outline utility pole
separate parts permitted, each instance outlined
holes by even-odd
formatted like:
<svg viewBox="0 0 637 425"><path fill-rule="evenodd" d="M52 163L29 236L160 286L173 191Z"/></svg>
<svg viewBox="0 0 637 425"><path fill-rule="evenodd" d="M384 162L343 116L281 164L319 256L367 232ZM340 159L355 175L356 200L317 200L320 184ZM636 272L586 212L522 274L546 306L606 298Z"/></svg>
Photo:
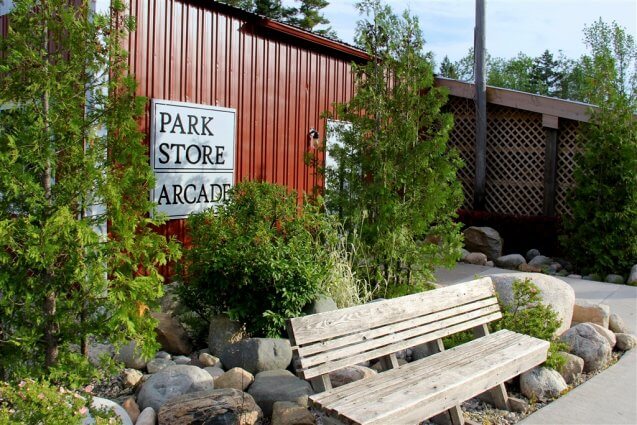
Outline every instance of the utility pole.
<svg viewBox="0 0 637 425"><path fill-rule="evenodd" d="M476 11L474 35L474 64L475 86L476 128L475 151L474 210L484 210L485 206L486 164L486 145L487 123L486 96L486 77L485 54L485 0L476 0Z"/></svg>

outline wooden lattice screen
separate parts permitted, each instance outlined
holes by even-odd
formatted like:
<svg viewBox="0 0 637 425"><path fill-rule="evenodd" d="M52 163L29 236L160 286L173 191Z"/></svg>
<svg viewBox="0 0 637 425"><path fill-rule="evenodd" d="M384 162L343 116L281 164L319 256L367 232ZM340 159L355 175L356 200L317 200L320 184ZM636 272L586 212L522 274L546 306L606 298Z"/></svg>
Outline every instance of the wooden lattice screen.
<svg viewBox="0 0 637 425"><path fill-rule="evenodd" d="M542 114L488 103L486 193L486 210L497 213L534 216L543 215L544 197L544 173L546 149L546 132L542 123ZM475 139L475 109L473 100L451 96L446 110L454 114L455 122L454 128L450 136L450 145L457 149L465 164L464 168L460 170L459 177L463 185L465 200L463 208L473 210L473 190L475 171L474 147ZM577 121L560 119L560 127L558 135L558 148L555 209L557 215L566 215L570 214L566 201L568 190L573 184L574 157L577 150L575 142L578 125Z"/></svg>

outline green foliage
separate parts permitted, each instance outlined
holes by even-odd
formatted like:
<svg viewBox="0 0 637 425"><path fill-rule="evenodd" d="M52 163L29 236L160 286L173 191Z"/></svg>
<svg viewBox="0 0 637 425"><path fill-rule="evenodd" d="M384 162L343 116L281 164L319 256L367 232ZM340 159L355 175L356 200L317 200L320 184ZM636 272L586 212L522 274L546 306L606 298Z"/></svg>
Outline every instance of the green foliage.
<svg viewBox="0 0 637 425"><path fill-rule="evenodd" d="M565 232L564 245L575 263L586 273L596 273L602 275L627 272L637 261L637 121L633 118L637 108L637 95L635 91L637 52L633 38L615 24L609 26L600 21L587 30L587 41L592 54L586 61L587 98L600 106L591 113L590 123L582 124L578 139L583 151L576 159L575 186L569 199L573 215L565 220Z"/></svg>
<svg viewBox="0 0 637 425"><path fill-rule="evenodd" d="M151 230L162 221L147 217L154 207L146 195L153 184L153 177L136 119L143 113L144 101L134 95L134 80L126 75L126 57L120 42L134 24L127 17L111 20L110 15L89 14L88 1L76 6L64 0L20 0L15 2L7 35L0 40L0 79L0 104L13 106L0 113L0 363L0 374L15 376L15 371L28 371L33 378L55 370L71 370L78 364L69 353L72 346L80 346L85 355L89 336L121 344L125 338L136 338L148 354L155 348L154 323L147 310L162 293L161 278L156 267L177 256L177 246ZM121 2L113 1L111 12L115 16L125 10ZM65 373L59 373L60 380L65 382Z"/></svg>
<svg viewBox="0 0 637 425"><path fill-rule="evenodd" d="M301 315L304 306L315 299L319 292L324 276L328 274L327 264L322 260L324 239L334 236L334 227L328 217L311 204L305 204L301 210L297 207L297 195L283 187L268 183L241 182L232 189L229 201L219 207L216 212L212 210L189 216L187 223L192 239L191 248L185 252L185 264L180 273L184 284L177 289L183 303L207 321L213 314L226 313L233 319L245 323L248 332L258 336L280 336L287 318Z"/></svg>
<svg viewBox="0 0 637 425"><path fill-rule="evenodd" d="M499 301L503 317L490 325L493 331L505 329L539 338L550 342L551 346L545 366L559 370L565 359L556 352L564 349L566 345L553 338L554 333L562 323L556 312L549 306L542 304L539 290L529 278L522 280L515 280L512 285L513 293L513 300L511 306Z"/></svg>
<svg viewBox="0 0 637 425"><path fill-rule="evenodd" d="M65 389L61 387L53 386L46 382L39 382L27 379L14 385L4 382L0 382L0 425L30 425L34 424L63 425L82 424L88 413L95 419L97 425L116 424L121 424L121 420L111 413L103 412L87 408L90 404L90 394L86 393L82 395Z"/></svg>
<svg viewBox="0 0 637 425"><path fill-rule="evenodd" d="M432 58L422 53L424 43L417 19L405 13L400 17L378 1L370 0L359 3L358 8L369 19L359 22L356 43L377 60L353 65L356 78L355 95L348 104L338 106L338 119L352 123L337 130L342 144L330 147L330 155L338 165L326 170L328 210L334 213L344 225L348 243L356 248L355 266L358 275L365 278L374 288L385 288L383 293L375 292L380 296L398 295L422 290L424 282L431 280L433 268L437 265L452 265L459 254L461 239L458 225L452 221L461 202L462 192L456 174L461 162L456 152L446 144L453 124L452 115L440 112L448 97L444 90L433 87Z"/></svg>

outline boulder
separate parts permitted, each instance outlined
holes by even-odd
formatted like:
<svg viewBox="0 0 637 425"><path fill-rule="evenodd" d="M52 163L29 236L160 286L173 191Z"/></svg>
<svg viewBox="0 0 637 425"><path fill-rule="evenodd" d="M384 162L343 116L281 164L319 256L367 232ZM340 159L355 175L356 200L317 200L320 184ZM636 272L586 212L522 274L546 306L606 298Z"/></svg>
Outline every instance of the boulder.
<svg viewBox="0 0 637 425"><path fill-rule="evenodd" d="M139 416L135 425L156 425L157 421L157 415L155 411L152 407L148 407L141 411Z"/></svg>
<svg viewBox="0 0 637 425"><path fill-rule="evenodd" d="M255 374L263 371L281 369L286 369L292 361L292 352L289 340L276 338L246 338L234 344L226 346L222 351L220 357L223 364L228 370L234 367L240 367L251 373Z"/></svg>
<svg viewBox="0 0 637 425"><path fill-rule="evenodd" d="M529 250L528 250L525 257L527 262L531 261L534 258L540 255L540 251L536 249L531 249Z"/></svg>
<svg viewBox="0 0 637 425"><path fill-rule="evenodd" d="M609 317L609 328L612 332L617 333L629 333L629 331L622 318L618 315L614 313L612 313Z"/></svg>
<svg viewBox="0 0 637 425"><path fill-rule="evenodd" d="M573 354L565 352L559 352L566 360L565 365L561 368L560 373L564 379L567 384L572 384L582 372L584 367L584 360L581 358Z"/></svg>
<svg viewBox="0 0 637 425"><path fill-rule="evenodd" d="M607 304L595 304L582 300L575 300L575 303L573 312L572 321L578 323L587 323L585 322L595 323L605 328L609 328L610 308Z"/></svg>
<svg viewBox="0 0 637 425"><path fill-rule="evenodd" d="M490 276L494 283L497 292L502 302L507 305L512 305L513 301L513 285L514 281L519 280L530 279L536 285L540 292L540 296L543 304L551 307L557 314L558 319L561 320L561 324L554 334L558 336L570 327L575 297L574 291L571 286L559 279L546 275L534 273L505 273L503 274L495 274Z"/></svg>
<svg viewBox="0 0 637 425"><path fill-rule="evenodd" d="M180 356L176 356L171 360L173 360L175 364L186 365L191 364L192 360L190 357L179 355Z"/></svg>
<svg viewBox="0 0 637 425"><path fill-rule="evenodd" d="M238 342L244 338L245 334L245 330L240 323L229 319L226 315L222 315L211 317L208 338L208 345L210 354L220 357L220 355L224 349L228 346Z"/></svg>
<svg viewBox="0 0 637 425"><path fill-rule="evenodd" d="M306 314L314 314L331 311L337 310L338 308L335 302L331 297L324 295L319 295L314 301L307 306L304 310Z"/></svg>
<svg viewBox="0 0 637 425"><path fill-rule="evenodd" d="M140 414L140 409L136 402L134 397L128 397L122 404L122 406L126 411L130 418L133 424L135 424Z"/></svg>
<svg viewBox="0 0 637 425"><path fill-rule="evenodd" d="M626 283L629 285L637 285L637 264L635 264L631 269Z"/></svg>
<svg viewBox="0 0 637 425"><path fill-rule="evenodd" d="M112 359L115 354L115 347L111 344L104 344L95 342L89 343L88 354L88 358L90 363L96 367L100 367L101 365L102 358Z"/></svg>
<svg viewBox="0 0 637 425"><path fill-rule="evenodd" d="M465 261L466 256L470 254L470 252L464 248L462 248L461 251L460 261Z"/></svg>
<svg viewBox="0 0 637 425"><path fill-rule="evenodd" d="M120 379L125 388L133 388L137 386L140 382L143 376L141 372L135 369L125 368L120 375Z"/></svg>
<svg viewBox="0 0 637 425"><path fill-rule="evenodd" d="M560 338L564 342L570 347L569 351L584 360L584 372L590 372L595 371L606 365L610 358L611 348L608 341L596 331L594 327L587 323L581 323L566 331Z"/></svg>
<svg viewBox="0 0 637 425"><path fill-rule="evenodd" d="M377 371L364 366L353 365L355 366L349 366L329 373L330 378L332 385L334 388L356 381L372 376L377 374Z"/></svg>
<svg viewBox="0 0 637 425"><path fill-rule="evenodd" d="M529 265L543 268L545 267L549 267L554 261L552 258L541 255L538 255L528 262Z"/></svg>
<svg viewBox="0 0 637 425"><path fill-rule="evenodd" d="M479 265L483 266L486 265L487 261L487 257L484 253L478 252L473 252L471 253L465 257L464 261L467 263L475 265Z"/></svg>
<svg viewBox="0 0 637 425"><path fill-rule="evenodd" d="M558 397L563 391L567 389L567 385L563 377L555 370L543 367L536 367L524 373L520 377L520 389L523 395L530 399L535 399L541 401L546 401Z"/></svg>
<svg viewBox="0 0 637 425"><path fill-rule="evenodd" d="M273 411L271 421L271 425L312 425L316 424L316 419L308 409L292 402L284 401L278 401L273 404Z"/></svg>
<svg viewBox="0 0 637 425"><path fill-rule="evenodd" d="M617 343L616 344L616 349L623 351L627 351L633 349L637 344L637 339L634 335L626 333L615 333Z"/></svg>
<svg viewBox="0 0 637 425"><path fill-rule="evenodd" d="M186 331L182 326L179 321L167 313L154 312L150 315L158 321L155 330L159 344L161 345L162 349L172 354L190 354L193 348L192 343Z"/></svg>
<svg viewBox="0 0 637 425"><path fill-rule="evenodd" d="M225 372L224 370L218 367L205 367L204 370L209 373L212 377L214 379L215 379L223 375Z"/></svg>
<svg viewBox="0 0 637 425"><path fill-rule="evenodd" d="M494 267L495 265L496 264L492 261L487 261L485 264L485 266L490 267Z"/></svg>
<svg viewBox="0 0 637 425"><path fill-rule="evenodd" d="M262 411L251 396L236 389L227 388L225 389L209 389L178 396L166 402L161 408L158 415L159 425L179 425L202 424L254 425L260 423L263 417Z"/></svg>
<svg viewBox="0 0 637 425"><path fill-rule="evenodd" d="M240 368L232 368L219 377L215 378L214 382L215 388L233 388L241 391L245 391L252 383L254 380L254 376L250 373Z"/></svg>
<svg viewBox="0 0 637 425"><path fill-rule="evenodd" d="M203 352L199 354L198 359L199 363L204 367L214 367L219 365L220 363L220 359L208 353Z"/></svg>
<svg viewBox="0 0 637 425"><path fill-rule="evenodd" d="M520 265L526 263L525 259L522 255L518 254L510 254L508 255L502 256L494 260L495 265L502 268L517 270Z"/></svg>
<svg viewBox="0 0 637 425"><path fill-rule="evenodd" d="M133 422L129 416L126 410L121 406L113 401L104 398L98 397L92 397L91 407L98 410L109 411L113 412L121 421L121 425L133 425ZM83 421L83 425L91 425L96 423L94 418L89 414L85 420Z"/></svg>
<svg viewBox="0 0 637 425"><path fill-rule="evenodd" d="M125 364L126 368L141 369L145 368L147 363L145 359L142 356L141 351L137 347L135 341L132 341L127 344L121 347L114 359Z"/></svg>
<svg viewBox="0 0 637 425"><path fill-rule="evenodd" d="M623 276L616 274L609 274L605 277L604 281L609 283L620 284L624 284L625 280Z"/></svg>
<svg viewBox="0 0 637 425"><path fill-rule="evenodd" d="M174 365L166 368L152 375L143 385L138 395L138 403L141 409L151 406L156 412L167 401L174 397L194 392L211 389L214 387L213 380L209 373L204 370L194 366L184 365Z"/></svg>
<svg viewBox="0 0 637 425"><path fill-rule="evenodd" d="M171 360L172 358L171 354L165 351L160 351L156 353L155 358L159 358L167 360Z"/></svg>
<svg viewBox="0 0 637 425"><path fill-rule="evenodd" d="M592 274L583 276L582 280L598 281L602 281L602 277L598 274L594 273Z"/></svg>
<svg viewBox="0 0 637 425"><path fill-rule="evenodd" d="M596 331L608 341L611 347L611 349L615 347L616 343L616 337L614 333L608 329L594 323L589 323L590 325L594 327Z"/></svg>
<svg viewBox="0 0 637 425"><path fill-rule="evenodd" d="M146 366L147 370L149 374L153 374L169 366L177 365L174 361L161 358L154 358L149 361Z"/></svg>
<svg viewBox="0 0 637 425"><path fill-rule="evenodd" d="M502 256L502 251L503 241L499 234L495 229L488 227L479 227L471 226L464 231L465 246L468 251L475 252L481 252L485 254L489 260L494 260Z"/></svg>
<svg viewBox="0 0 637 425"><path fill-rule="evenodd" d="M278 401L294 401L300 397L305 396L312 395L313 391L309 383L296 377L290 372L286 370L272 370L258 373L255 377L255 381L250 387L248 392L254 399L263 411L265 416L271 416L273 408L273 404Z"/></svg>

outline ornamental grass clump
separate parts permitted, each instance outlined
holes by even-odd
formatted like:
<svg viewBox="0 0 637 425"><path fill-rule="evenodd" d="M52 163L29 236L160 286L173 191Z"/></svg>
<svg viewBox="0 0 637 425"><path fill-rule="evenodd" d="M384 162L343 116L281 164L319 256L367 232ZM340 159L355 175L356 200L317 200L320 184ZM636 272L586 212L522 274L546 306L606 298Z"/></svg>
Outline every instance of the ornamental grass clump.
<svg viewBox="0 0 637 425"><path fill-rule="evenodd" d="M212 315L223 313L245 325L248 332L254 336L282 336L286 318L300 316L304 307L318 296L325 277L329 272L324 250L326 239L336 237L335 228L330 217L321 212L319 207L306 202L299 208L297 194L281 186L263 182L241 182L231 190L229 200L217 209L191 215L186 222L192 239L191 247L185 253L180 275L183 283L177 290L183 303L207 322Z"/></svg>

